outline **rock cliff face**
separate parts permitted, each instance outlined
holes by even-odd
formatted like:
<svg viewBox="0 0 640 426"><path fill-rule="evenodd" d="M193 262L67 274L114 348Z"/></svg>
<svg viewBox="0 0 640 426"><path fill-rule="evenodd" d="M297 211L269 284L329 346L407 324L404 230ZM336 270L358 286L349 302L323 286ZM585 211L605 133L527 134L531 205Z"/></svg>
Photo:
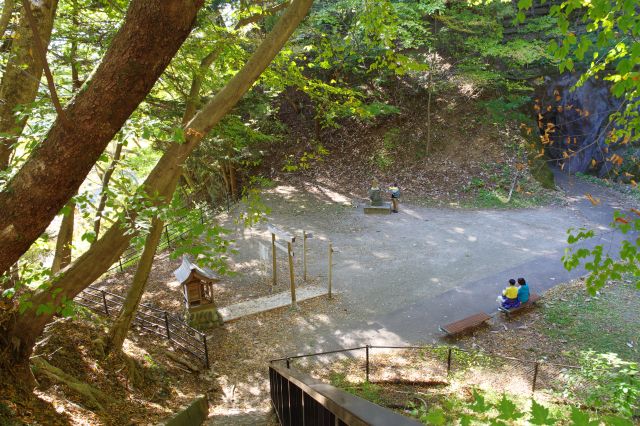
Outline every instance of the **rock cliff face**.
<svg viewBox="0 0 640 426"><path fill-rule="evenodd" d="M596 171L601 175L608 172L612 165L608 160L616 144L607 144L606 139L612 127L609 119L611 114L620 108L621 100L614 97L610 92L607 82L591 79L581 86L572 90L578 78L578 75L566 74L555 78L546 78L544 88L540 90L537 104L541 117L541 134L544 135L546 129L551 142L546 145L548 154L551 158L564 162L564 170L570 173ZM592 160L596 160L595 167L592 166Z"/></svg>

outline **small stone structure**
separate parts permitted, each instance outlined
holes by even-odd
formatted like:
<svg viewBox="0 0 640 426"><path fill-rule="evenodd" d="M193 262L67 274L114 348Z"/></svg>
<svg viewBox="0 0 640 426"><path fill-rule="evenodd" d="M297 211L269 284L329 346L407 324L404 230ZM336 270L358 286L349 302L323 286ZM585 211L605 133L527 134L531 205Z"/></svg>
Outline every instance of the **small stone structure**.
<svg viewBox="0 0 640 426"><path fill-rule="evenodd" d="M180 267L174 272L175 278L181 283L187 313L186 317L191 326L200 329L210 328L222 324L222 318L218 311L213 298L213 283L220 281L218 277L210 268L201 268L184 256Z"/></svg>
<svg viewBox="0 0 640 426"><path fill-rule="evenodd" d="M382 198L383 192L380 188L377 180L373 180L371 187L369 190L369 197L371 201L370 206L364 206L364 214L391 214L391 203L387 202L383 202Z"/></svg>

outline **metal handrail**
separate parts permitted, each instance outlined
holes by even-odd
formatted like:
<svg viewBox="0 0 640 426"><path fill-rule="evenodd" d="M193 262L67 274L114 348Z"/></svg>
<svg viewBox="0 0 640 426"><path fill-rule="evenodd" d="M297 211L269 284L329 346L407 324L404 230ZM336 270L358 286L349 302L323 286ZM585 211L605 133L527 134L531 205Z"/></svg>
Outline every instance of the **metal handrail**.
<svg viewBox="0 0 640 426"><path fill-rule="evenodd" d="M544 360L530 360L507 356L488 352L472 351L454 346L435 346L431 345L417 346L410 346L412 345L402 346L370 345L321 352L295 355L270 360L269 362L272 363L297 359L317 356L329 354L348 352L356 350L368 349L398 349L405 350L410 349L414 350L431 349L450 349L466 353L478 353L486 356L525 363L537 363L535 362L566 368L580 369L581 367L577 365L573 365L557 363Z"/></svg>
<svg viewBox="0 0 640 426"><path fill-rule="evenodd" d="M305 421L314 420L319 424L328 424L356 426L373 425L415 426L422 424L414 420L403 416L388 409L346 392L336 387L322 382L296 370L273 364L269 366L271 402L281 424L310 424Z"/></svg>

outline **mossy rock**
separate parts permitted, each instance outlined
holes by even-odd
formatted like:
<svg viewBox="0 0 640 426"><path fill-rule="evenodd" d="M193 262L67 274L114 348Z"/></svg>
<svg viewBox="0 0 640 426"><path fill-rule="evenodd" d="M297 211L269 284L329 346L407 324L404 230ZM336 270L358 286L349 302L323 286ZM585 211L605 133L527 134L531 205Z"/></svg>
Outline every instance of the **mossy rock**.
<svg viewBox="0 0 640 426"><path fill-rule="evenodd" d="M532 176L546 189L556 189L554 174L549 164L550 159L546 154L538 158L538 156L543 147L537 132L534 130L538 127L534 124L532 128L534 129L529 135L526 128L522 128L522 136L527 140L527 157L529 165L529 169Z"/></svg>

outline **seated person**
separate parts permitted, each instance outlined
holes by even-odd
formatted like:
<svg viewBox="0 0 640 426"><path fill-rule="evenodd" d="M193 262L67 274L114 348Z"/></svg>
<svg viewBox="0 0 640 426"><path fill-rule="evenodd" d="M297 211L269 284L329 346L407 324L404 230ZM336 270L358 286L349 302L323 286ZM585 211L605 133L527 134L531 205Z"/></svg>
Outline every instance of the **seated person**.
<svg viewBox="0 0 640 426"><path fill-rule="evenodd" d="M519 285L518 292L517 296L520 303L523 304L529 301L530 293L529 288L524 278L518 278L517 282Z"/></svg>
<svg viewBox="0 0 640 426"><path fill-rule="evenodd" d="M509 279L509 285L502 293L502 300L501 304L502 308L507 309L512 309L520 306L520 302L518 299L518 289L516 286L516 279Z"/></svg>

